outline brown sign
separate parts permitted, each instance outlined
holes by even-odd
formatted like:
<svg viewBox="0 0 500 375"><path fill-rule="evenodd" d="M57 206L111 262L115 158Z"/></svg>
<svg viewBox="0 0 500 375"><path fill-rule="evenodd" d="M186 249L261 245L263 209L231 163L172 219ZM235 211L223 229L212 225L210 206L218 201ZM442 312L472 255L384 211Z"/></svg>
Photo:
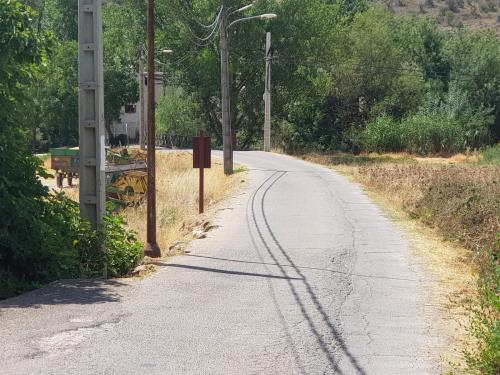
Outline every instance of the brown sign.
<svg viewBox="0 0 500 375"><path fill-rule="evenodd" d="M193 138L193 168L211 168L211 141L210 137L198 136Z"/></svg>

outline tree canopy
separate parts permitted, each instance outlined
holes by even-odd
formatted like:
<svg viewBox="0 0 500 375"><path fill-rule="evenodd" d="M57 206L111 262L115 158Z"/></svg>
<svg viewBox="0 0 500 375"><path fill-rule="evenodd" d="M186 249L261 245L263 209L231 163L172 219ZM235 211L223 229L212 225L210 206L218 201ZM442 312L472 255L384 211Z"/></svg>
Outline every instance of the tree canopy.
<svg viewBox="0 0 500 375"><path fill-rule="evenodd" d="M243 148L259 147L262 139L265 32L271 32L273 49L272 66L272 109L274 144L293 148L360 150L364 147L364 129L378 118L389 118L399 124L415 114L433 115L444 111L459 128L460 138L455 149L476 148L500 139L500 43L493 33L465 30L441 30L434 20L421 17L401 17L368 1L320 0L301 0L279 1L255 1L251 9L230 15L231 20L264 13L275 13L279 16L271 21L254 20L235 24L229 29L231 122L238 135L239 146ZM167 86L181 90L183 99L193 103L197 126L206 128L215 138L216 143L221 141L220 90L220 63L217 22L221 3L213 0L177 0L170 2L157 2L155 10L156 50L171 49L175 52L169 55L156 54L156 70L162 72ZM51 56L32 77L26 93L32 100L31 108L27 108L24 121L31 129L37 148L59 145L74 145L77 141L77 93L76 0L31 0L30 4L39 12L31 15L37 30L55 35ZM146 51L146 2L142 0L106 1L103 6L105 106L106 125L119 120L120 107L138 100L137 74L139 57ZM225 3L230 12L248 3L238 0L230 0ZM170 111L173 107L163 98L157 111ZM175 127L162 123L162 132ZM169 96L175 103L179 97ZM171 115L169 122L176 123Z"/></svg>

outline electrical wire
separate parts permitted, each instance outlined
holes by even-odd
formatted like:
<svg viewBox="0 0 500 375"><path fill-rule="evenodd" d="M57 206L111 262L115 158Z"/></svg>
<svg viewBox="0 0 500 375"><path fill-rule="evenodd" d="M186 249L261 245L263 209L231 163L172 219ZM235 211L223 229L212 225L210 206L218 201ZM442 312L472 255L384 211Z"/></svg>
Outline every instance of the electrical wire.
<svg viewBox="0 0 500 375"><path fill-rule="evenodd" d="M197 37L198 40L202 41L206 41L212 38L212 37L215 33L218 30L221 18L222 11L222 7L221 10L217 16L214 22L214 26L209 35L205 37Z"/></svg>
<svg viewBox="0 0 500 375"><path fill-rule="evenodd" d="M193 21L199 26L204 27L202 28L207 28L209 29L213 27L214 23L214 21L212 24L206 25L198 21L197 17L191 9L190 3L189 5L186 0L181 0L180 2L182 7L189 13L192 18ZM220 7L220 10L222 10L222 7Z"/></svg>

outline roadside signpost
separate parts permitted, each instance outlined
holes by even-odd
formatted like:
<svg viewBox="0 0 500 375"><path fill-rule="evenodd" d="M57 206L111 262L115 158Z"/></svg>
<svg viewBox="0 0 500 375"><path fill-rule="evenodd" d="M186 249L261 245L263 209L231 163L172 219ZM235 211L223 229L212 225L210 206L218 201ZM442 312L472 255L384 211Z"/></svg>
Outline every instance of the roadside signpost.
<svg viewBox="0 0 500 375"><path fill-rule="evenodd" d="M204 212L204 168L211 168L211 141L210 137L205 137L203 131L199 131L199 136L193 138L193 168L199 168L199 212L200 214Z"/></svg>

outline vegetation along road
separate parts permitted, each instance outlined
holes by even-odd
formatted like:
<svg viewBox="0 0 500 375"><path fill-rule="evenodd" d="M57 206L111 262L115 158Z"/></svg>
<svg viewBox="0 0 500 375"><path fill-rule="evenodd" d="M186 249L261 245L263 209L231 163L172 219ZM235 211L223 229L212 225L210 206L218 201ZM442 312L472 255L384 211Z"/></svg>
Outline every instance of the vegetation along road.
<svg viewBox="0 0 500 375"><path fill-rule="evenodd" d="M136 374L140 373L161 374L431 374L440 373L438 357L447 340L433 325L440 318L429 296L433 281L420 266L408 243L397 229L356 185L331 170L286 156L256 152L237 152L236 161L249 167L249 184L219 210L216 219L219 228L211 232L208 238L191 242L187 254L165 260L158 272L143 279L60 281L38 290L0 302L1 372L12 374Z"/></svg>

